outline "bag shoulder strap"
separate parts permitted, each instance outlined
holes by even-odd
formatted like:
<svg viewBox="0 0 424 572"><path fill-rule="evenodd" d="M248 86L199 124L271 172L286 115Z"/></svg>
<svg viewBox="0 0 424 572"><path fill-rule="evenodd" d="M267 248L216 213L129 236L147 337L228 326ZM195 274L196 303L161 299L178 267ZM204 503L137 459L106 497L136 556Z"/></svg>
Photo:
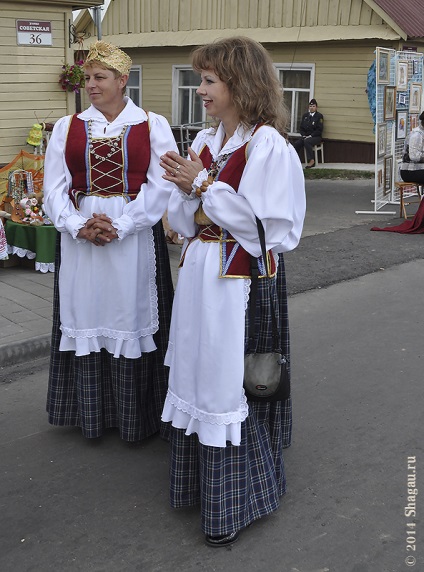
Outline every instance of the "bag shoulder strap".
<svg viewBox="0 0 424 572"><path fill-rule="evenodd" d="M251 285L250 296L249 319L249 333L248 352L254 352L255 348L254 347L256 327L256 310L258 287L259 271L257 258L251 255ZM274 349L278 349L281 350L280 343L280 338L273 299L270 288L268 263L266 254L265 232L261 220L256 216L256 220L263 259L265 267L267 278L265 278L268 282L270 293L271 314L272 322L274 345Z"/></svg>

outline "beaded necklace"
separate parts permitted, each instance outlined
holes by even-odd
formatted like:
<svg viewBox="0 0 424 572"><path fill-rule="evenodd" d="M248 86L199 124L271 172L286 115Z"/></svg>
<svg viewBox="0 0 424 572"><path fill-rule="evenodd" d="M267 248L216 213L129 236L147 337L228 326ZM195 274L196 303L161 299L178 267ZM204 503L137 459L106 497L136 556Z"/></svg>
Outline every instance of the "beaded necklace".
<svg viewBox="0 0 424 572"><path fill-rule="evenodd" d="M87 127L89 150L92 155L98 160L104 161L111 158L116 152L119 152L122 146L122 141L127 130L129 126L125 125L119 135L114 137L100 137L92 138L92 120L90 119ZM98 154L99 150L102 146L106 146L109 150L105 156Z"/></svg>
<svg viewBox="0 0 424 572"><path fill-rule="evenodd" d="M228 153L218 157L214 162L213 160L208 170L208 175L214 180L215 180L220 171L229 158L232 154L233 153Z"/></svg>

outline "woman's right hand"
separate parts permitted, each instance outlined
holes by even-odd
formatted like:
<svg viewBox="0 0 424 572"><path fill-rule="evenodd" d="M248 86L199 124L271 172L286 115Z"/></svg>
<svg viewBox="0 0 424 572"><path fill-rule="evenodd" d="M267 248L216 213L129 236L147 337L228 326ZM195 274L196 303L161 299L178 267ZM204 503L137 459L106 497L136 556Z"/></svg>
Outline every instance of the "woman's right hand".
<svg viewBox="0 0 424 572"><path fill-rule="evenodd" d="M161 176L166 180L174 183L184 192L189 195L191 194L193 181L204 167L202 162L198 155L190 148L187 149L191 160L184 159L177 153L173 151L166 152L161 158L160 166L165 169L165 174Z"/></svg>

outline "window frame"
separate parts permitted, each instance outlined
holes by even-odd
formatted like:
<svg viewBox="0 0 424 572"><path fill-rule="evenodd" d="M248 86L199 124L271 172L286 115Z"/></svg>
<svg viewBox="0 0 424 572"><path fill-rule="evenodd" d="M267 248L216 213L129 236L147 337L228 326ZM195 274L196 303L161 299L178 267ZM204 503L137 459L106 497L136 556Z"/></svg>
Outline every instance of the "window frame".
<svg viewBox="0 0 424 572"><path fill-rule="evenodd" d="M274 65L277 71L280 83L283 85L280 79L281 76L280 71L310 71L310 76L309 89L303 88L287 88L287 91L290 91L294 93L309 93L308 101L314 97L315 73L315 63L286 63L275 63ZM287 135L294 136L300 135L300 133L292 130L298 110L297 107L298 103L296 97L292 97L292 108L289 109L290 115L290 126ZM308 110L306 109L301 113L304 113Z"/></svg>
<svg viewBox="0 0 424 572"><path fill-rule="evenodd" d="M139 75L139 84L138 88L133 86L132 87L127 85L126 89L128 97L131 97L128 95L130 89L138 89L139 91L139 103L135 103L140 107L142 107L142 98L143 94L142 87L142 65L138 64L133 64L135 65L131 65L130 72L131 74L131 71L138 71Z"/></svg>
<svg viewBox="0 0 424 572"><path fill-rule="evenodd" d="M179 81L180 77L180 72L185 71L194 71L191 65L187 64L176 64L172 66L172 125L184 125L187 123L181 123L181 118L179 117L180 99L180 94L183 89L190 90L190 110L192 110L192 104L191 106L192 97L200 97L195 93L200 84L200 78L198 86L181 86ZM207 123L206 111L202 106L202 117L200 122L194 122L192 118L187 124L191 125L195 123L199 125Z"/></svg>

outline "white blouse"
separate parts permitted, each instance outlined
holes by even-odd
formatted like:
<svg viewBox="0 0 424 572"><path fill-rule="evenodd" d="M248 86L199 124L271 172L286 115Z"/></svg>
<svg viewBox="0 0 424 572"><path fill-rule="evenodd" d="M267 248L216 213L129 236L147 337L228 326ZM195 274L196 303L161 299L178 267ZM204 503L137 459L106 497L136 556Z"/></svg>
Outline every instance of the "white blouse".
<svg viewBox="0 0 424 572"><path fill-rule="evenodd" d="M224 448L229 440L233 445L240 445L241 425L249 412L243 388L245 312L249 293L250 280L231 278L219 278L220 255L219 244L195 239L186 248L183 265L180 270L174 302L169 345L165 363L170 366L169 388L163 412L163 420L172 422L173 426L185 429L187 435L196 432L201 443ZM220 147L225 133L220 125L215 135L212 129L200 131L191 148L199 154L204 145L208 145L214 161L247 143L247 160L237 193L228 183L216 179L198 199L194 193L188 196L177 189L173 191L168 208L168 216L171 227L185 237L194 237L198 231L193 216L202 199L204 211L211 220L229 231L245 250L258 258L261 252L255 216L261 219L265 230L267 249L272 249L274 254L288 251L296 247L300 239L306 207L303 170L296 151L276 130L268 126L261 126L252 137L253 129L245 130L240 126L221 151Z"/></svg>
<svg viewBox="0 0 424 572"><path fill-rule="evenodd" d="M170 149L178 151L170 127L164 117L151 113L147 114L126 97L126 106L119 116L111 123L93 106L78 115L82 121L92 121L91 130L93 137L117 137L125 125L135 125L149 120L151 155L146 181L135 199L127 203L123 197L81 196L78 211L67 196L73 181L65 159L65 147L71 116L63 117L56 123L46 152L44 181L44 202L46 212L61 235L61 264L59 278L61 328L62 334L60 350L71 350L82 356L104 348L116 357L122 356L135 358L156 348L152 337L159 327L158 319L155 252L152 227L164 214L173 186L162 178L163 170L159 164L160 156ZM94 213L104 213L112 219L119 238L104 246L98 248L88 241L77 238L77 233Z"/></svg>

